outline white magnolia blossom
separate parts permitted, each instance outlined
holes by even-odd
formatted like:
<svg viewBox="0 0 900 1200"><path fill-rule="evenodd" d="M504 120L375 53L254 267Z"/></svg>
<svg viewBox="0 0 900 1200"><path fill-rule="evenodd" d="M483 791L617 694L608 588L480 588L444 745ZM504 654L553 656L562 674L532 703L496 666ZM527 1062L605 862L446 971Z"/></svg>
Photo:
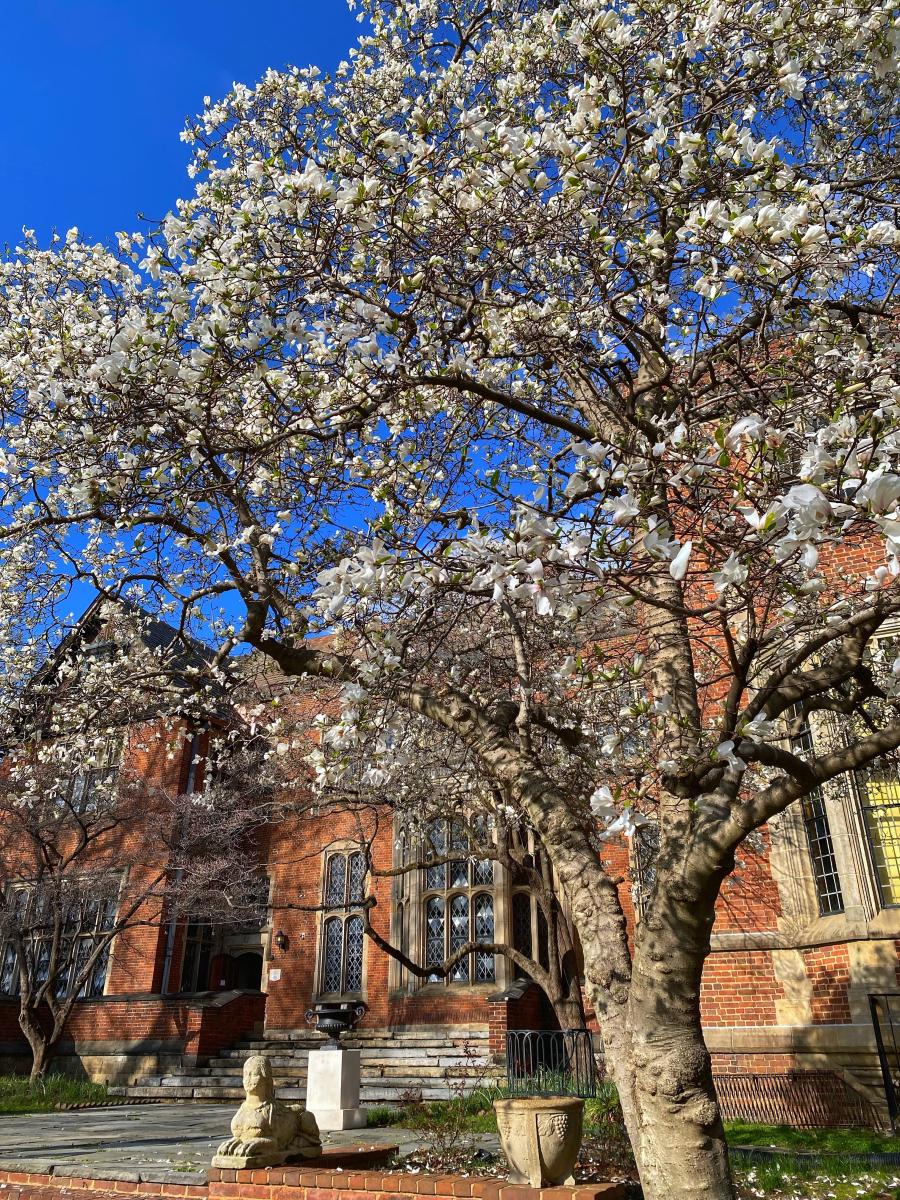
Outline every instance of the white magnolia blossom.
<svg viewBox="0 0 900 1200"><path fill-rule="evenodd" d="M536 830L564 791L568 834L555 867L585 913L595 911L597 856L584 831L600 816L610 832L655 814L669 863L681 863L705 837L724 861L742 835L792 798L772 749L789 704L778 670L824 681L814 703L856 716L877 702L882 742L864 742L870 755L893 749L893 690L866 684L869 643L900 608L900 384L898 380L896 153L898 38L895 6L884 0L825 0L821 3L503 0L365 0L365 35L331 79L312 67L274 71L213 101L182 134L192 153L187 193L156 228L90 244L75 230L43 247L28 230L0 265L0 696L6 726L28 737L29 686L66 614L96 590L152 609L208 648L191 678L195 704L211 707L232 682L227 660L251 646L290 678L331 680L309 766L319 791L411 798L414 774L495 811L508 804ZM285 762L299 745L274 697L252 716ZM660 880L660 912L680 901ZM643 1136L665 1122L648 1106ZM587 953L589 981L605 970Z"/></svg>

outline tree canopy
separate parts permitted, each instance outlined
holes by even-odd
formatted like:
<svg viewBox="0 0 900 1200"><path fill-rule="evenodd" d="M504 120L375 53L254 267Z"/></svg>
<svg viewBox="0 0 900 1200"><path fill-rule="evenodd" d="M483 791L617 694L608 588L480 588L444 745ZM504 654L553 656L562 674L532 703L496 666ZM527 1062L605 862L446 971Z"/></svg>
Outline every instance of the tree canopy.
<svg viewBox="0 0 900 1200"><path fill-rule="evenodd" d="M873 637L898 610L900 395L896 378L898 24L889 2L537 0L371 0L362 7L367 31L332 79L311 68L268 72L255 88L237 86L187 126L193 188L156 229L119 235L117 248L85 244L75 229L44 249L27 232L0 272L0 605L5 639L3 684L13 704L76 580L167 614L217 651L215 670L245 644L267 653L288 674L330 676L345 696L316 761L323 783L335 782L364 748L370 786L399 779L434 726L468 764L468 781L521 812L550 848L585 947L586 980L612 1055L622 1052L624 1101L648 1197L730 1193L695 1004L717 890L743 836L815 786L900 744L893 673L867 667ZM614 887L597 860L597 829L623 826L623 810L651 810L659 823L661 872L632 960ZM822 710L861 716L860 732L806 758L784 748L782 718ZM666 997L681 1030L649 1069L649 1012L635 983ZM660 1095L665 1093L703 1140L702 1163L687 1171ZM683 977L662 979L659 962L683 953ZM870 548L860 570L841 566L846 548Z"/></svg>

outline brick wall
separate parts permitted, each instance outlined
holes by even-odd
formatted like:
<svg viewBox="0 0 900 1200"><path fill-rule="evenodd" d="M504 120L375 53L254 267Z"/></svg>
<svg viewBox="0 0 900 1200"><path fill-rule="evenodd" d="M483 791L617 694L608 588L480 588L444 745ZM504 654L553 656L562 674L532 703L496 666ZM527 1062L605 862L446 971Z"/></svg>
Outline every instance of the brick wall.
<svg viewBox="0 0 900 1200"><path fill-rule="evenodd" d="M775 1002L782 996L783 990L775 976L771 956L768 951L732 951L711 955L706 964L701 987L701 1008L703 1023L707 1026L752 1026L777 1024Z"/></svg>
<svg viewBox="0 0 900 1200"><path fill-rule="evenodd" d="M92 1043L109 1047L120 1042L134 1055L140 1055L143 1048L152 1048L155 1053L183 1055L189 1062L208 1058L235 1041L252 1033L262 1025L265 1009L265 996L253 993L232 993L201 1001L182 997L138 996L106 997L81 1001L76 1004L64 1031L60 1047L69 1053L72 1046L80 1053L92 1054ZM27 1052L27 1047L18 1026L16 1000L0 1000L0 1039Z"/></svg>
<svg viewBox="0 0 900 1200"><path fill-rule="evenodd" d="M410 1174L372 1170L341 1173L318 1166L303 1168L291 1167L239 1172L210 1169L208 1185L170 1181L160 1182L97 1178L80 1178L0 1170L0 1186L8 1200L88 1200L112 1200L113 1196L163 1197L169 1200L385 1200L389 1197L429 1196L449 1200L472 1198L479 1200L603 1200L624 1200L629 1190L622 1184L585 1184L540 1190L517 1186L495 1178Z"/></svg>
<svg viewBox="0 0 900 1200"><path fill-rule="evenodd" d="M848 948L844 943L805 951L803 955L807 975L812 985L811 1004L813 1024L833 1024L850 1023L852 1019L849 1001L850 965Z"/></svg>

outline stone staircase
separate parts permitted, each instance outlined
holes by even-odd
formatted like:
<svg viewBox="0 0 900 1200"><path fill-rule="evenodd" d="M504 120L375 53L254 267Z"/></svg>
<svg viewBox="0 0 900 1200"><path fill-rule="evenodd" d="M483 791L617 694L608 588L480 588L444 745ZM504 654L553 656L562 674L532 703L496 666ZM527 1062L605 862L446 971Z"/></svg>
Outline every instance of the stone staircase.
<svg viewBox="0 0 900 1200"><path fill-rule="evenodd" d="M414 1095L424 1100L443 1099L484 1086L504 1082L505 1066L489 1056L487 1031L438 1028L427 1030L361 1030L343 1036L344 1046L361 1051L361 1101L364 1105L397 1104ZM208 1102L239 1102L243 1099L242 1074L244 1061L253 1054L270 1058L279 1097L288 1100L305 1099L308 1051L324 1046L322 1037L298 1033L242 1039L202 1066L193 1066L176 1073L138 1077L131 1085L109 1088L112 1094L138 1099Z"/></svg>

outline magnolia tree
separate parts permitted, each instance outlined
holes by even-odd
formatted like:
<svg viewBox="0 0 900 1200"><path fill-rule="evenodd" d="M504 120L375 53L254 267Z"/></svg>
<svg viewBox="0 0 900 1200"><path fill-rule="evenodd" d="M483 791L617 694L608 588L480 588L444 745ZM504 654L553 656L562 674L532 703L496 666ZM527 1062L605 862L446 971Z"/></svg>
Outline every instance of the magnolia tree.
<svg viewBox="0 0 900 1200"><path fill-rule="evenodd" d="M718 892L746 836L825 781L890 753L900 742L893 675L867 665L872 639L900 608L895 576L900 546L900 397L896 383L897 32L892 5L871 0L674 2L495 0L368 1L368 32L332 80L311 69L268 73L255 89L239 86L187 128L194 191L150 234L120 234L118 249L84 243L75 229L46 249L27 234L2 267L0 334L3 688L11 700L75 581L136 598L216 648L214 674L245 643L267 654L285 674L327 676L344 686L344 710L327 728L318 769L326 787L354 747L370 745L370 783L385 790L426 728L452 740L474 776L540 834L583 945L586 988L603 1032L647 1199L732 1196L727 1156L697 1001ZM655 883L630 945L617 889L597 852L600 837L640 813L659 822ZM795 753L782 740L786 714L859 715L817 752ZM847 546L870 554L867 568L835 571ZM266 715L276 752L288 748L276 712Z"/></svg>

